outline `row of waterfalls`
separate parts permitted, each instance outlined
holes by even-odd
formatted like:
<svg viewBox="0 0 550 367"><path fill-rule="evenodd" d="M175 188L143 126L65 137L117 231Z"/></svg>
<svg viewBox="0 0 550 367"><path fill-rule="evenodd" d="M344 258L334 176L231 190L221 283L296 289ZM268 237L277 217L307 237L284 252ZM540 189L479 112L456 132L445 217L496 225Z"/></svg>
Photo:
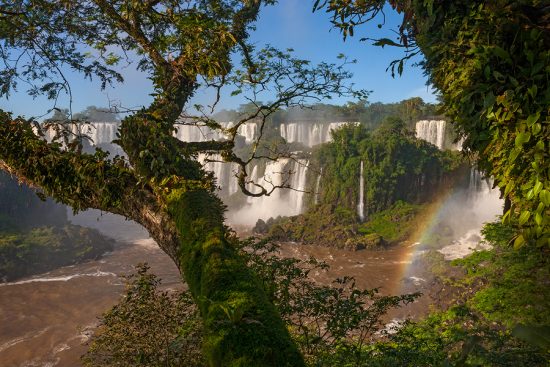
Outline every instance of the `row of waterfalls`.
<svg viewBox="0 0 550 367"><path fill-rule="evenodd" d="M239 189L236 178L239 169L237 165L223 162L220 156L200 154L199 160L205 164L206 169L213 172L220 188L219 194L229 207L228 218L233 224L251 225L259 218L266 220L281 215L295 215L301 213L305 206L307 193L312 191L314 204L319 201L322 170L313 176L311 185L307 185L309 164L308 159L294 159L286 158L275 161L259 161L251 163L248 169L249 179L269 190L275 186L287 186L291 188L276 189L270 195L257 198L244 196ZM344 126L347 122L289 122L279 124L280 135L288 143L298 143L308 148L331 141L331 131ZM106 148L117 155L122 153L118 147L111 143L115 140L119 122L94 122L83 125L72 125L72 134L81 134L89 137L91 145ZM444 120L421 120L416 123L416 136L435 145L440 149L460 149L460 144L449 144L447 124ZM187 124L176 125L174 136L183 141L196 142L225 139L223 132L206 127ZM361 162L358 174L358 190L357 215L362 221L365 217L365 201L364 162ZM238 127L238 135L242 136L247 145L258 139L259 127L257 123L249 122ZM234 122L219 122L225 130L234 126ZM56 133L52 129L45 133L46 139L51 140ZM252 192L257 192L258 188L250 183L247 188Z"/></svg>
<svg viewBox="0 0 550 367"><path fill-rule="evenodd" d="M308 190L306 184L309 160L284 158L274 161L259 161L251 163L248 170L250 180L262 186L269 192L274 187L286 186L290 188L275 189L270 195L257 198L244 196L239 189L236 177L239 169L237 165L224 162L219 155L209 155L201 154L198 159L205 164L206 169L214 173L220 190L219 194L229 207L228 218L233 224L252 225L260 218L266 220L272 217L294 215L299 214L303 211ZM290 122L279 125L280 136L289 143L297 143L307 148L331 141L331 131L343 126L347 122L307 123ZM93 122L81 125L71 125L72 134L88 136L92 146L102 147L114 154L122 154L120 148L112 143L116 138L119 122ZM188 124L176 125L174 136L182 141L195 142L226 139L223 132L206 127ZM237 131L247 145L253 142L259 137L259 127L257 123L250 122L240 126ZM55 129L45 131L45 138L51 142L56 133ZM234 127L234 122L219 122L223 129ZM247 189L254 193L260 189L249 183ZM316 200L319 194L320 174L317 179Z"/></svg>

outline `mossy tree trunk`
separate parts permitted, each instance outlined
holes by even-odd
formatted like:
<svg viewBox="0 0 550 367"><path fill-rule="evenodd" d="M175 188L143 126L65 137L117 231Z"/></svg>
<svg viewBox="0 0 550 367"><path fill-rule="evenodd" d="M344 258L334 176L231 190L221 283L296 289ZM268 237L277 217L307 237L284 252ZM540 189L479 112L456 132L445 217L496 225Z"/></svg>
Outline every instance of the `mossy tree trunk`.
<svg viewBox="0 0 550 367"><path fill-rule="evenodd" d="M172 120L159 119L153 116L171 116L166 112L178 108L182 101L159 98L151 107L125 119L122 124L120 143L128 154L132 168L104 160L101 156L64 151L59 147L46 143L35 136L30 125L21 120L12 120L8 114L1 115L0 130L0 167L57 199L77 209L94 208L126 216L143 225L166 253L175 261L199 307L205 327L205 355L211 366L302 366L303 360L273 305L269 301L260 283L247 267L227 238L228 234L224 222L224 205L214 193L215 184L198 162L180 152L171 134L175 112ZM163 184L159 184L165 177L170 178Z"/></svg>
<svg viewBox="0 0 550 367"><path fill-rule="evenodd" d="M174 125L184 106L197 88L197 78L201 75L226 75L230 69L230 53L237 43L244 45L248 24L256 19L262 1L245 1L239 10L234 12L226 24L216 19L218 8L213 5L212 18L206 23L215 30L214 36L204 35L205 44L193 29L179 41L188 46L182 54L174 59L166 58L144 33L142 23L150 21L143 9L133 3L129 9L101 0L95 0L95 4L116 32L124 31L149 59L156 90L155 98L151 106L125 118L120 126L118 143L127 154L129 163L119 159L107 160L104 153L86 154L76 150L64 149L58 144L48 143L36 136L30 123L0 111L0 168L77 210L92 208L125 216L143 225L158 244L176 263L200 310L205 329L205 356L211 366L304 366L303 359L273 304L269 300L256 276L250 271L231 244L228 230L224 224L225 207L215 193L216 184L212 175L204 170L193 152L173 137ZM188 22L204 22L204 18L184 11L181 16Z"/></svg>

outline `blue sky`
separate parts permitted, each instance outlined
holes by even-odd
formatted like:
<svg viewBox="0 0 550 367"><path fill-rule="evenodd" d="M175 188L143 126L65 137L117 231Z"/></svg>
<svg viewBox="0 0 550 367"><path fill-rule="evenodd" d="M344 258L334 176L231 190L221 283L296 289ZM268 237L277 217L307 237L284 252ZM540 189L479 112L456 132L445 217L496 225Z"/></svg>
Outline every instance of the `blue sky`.
<svg viewBox="0 0 550 367"><path fill-rule="evenodd" d="M336 62L338 54L343 53L351 59L356 59L357 63L348 68L354 75L352 81L357 88L372 90L369 102L395 102L418 95L428 102L436 101L434 95L426 86L426 80L420 68L411 66L415 62L409 62L403 75L394 79L386 69L391 61L402 56L401 49L389 47L383 48L372 46L367 42L360 42L359 38L366 35L375 38L396 36L388 29L396 29L401 17L389 9L386 13L386 24L382 31L378 29L375 22L356 30L355 38L348 38L344 43L340 33L331 27L328 15L322 12L311 13L313 0L280 0L276 6L264 8L251 39L259 48L264 44L270 44L281 49L294 48L296 56L316 62ZM134 108L150 103L151 84L145 75L130 66L123 70L125 82L114 87L101 91L98 83L85 80L78 74L69 74L73 95L73 112L79 111L90 105L108 106L110 101L116 101L125 107ZM22 90L11 95L9 100L0 99L0 108L28 117L44 115L52 106L52 102L44 98L32 99ZM220 108L234 108L244 101L237 97L228 97L229 90L220 103ZM206 103L209 93L198 93L192 103ZM58 107L68 107L68 97L62 97L58 103ZM330 103L344 104L348 99L333 99Z"/></svg>

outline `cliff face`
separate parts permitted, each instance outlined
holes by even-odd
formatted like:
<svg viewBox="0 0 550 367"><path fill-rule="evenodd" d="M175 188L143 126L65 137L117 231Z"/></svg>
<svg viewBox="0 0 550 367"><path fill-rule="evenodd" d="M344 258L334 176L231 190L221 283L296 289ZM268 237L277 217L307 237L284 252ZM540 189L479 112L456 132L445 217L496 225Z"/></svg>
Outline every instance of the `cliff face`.
<svg viewBox="0 0 550 367"><path fill-rule="evenodd" d="M67 216L67 207L56 203L51 199L42 200L37 196L35 191L23 185L19 185L14 179L5 173L0 172L0 281L10 281L26 276L45 272L59 267L99 258L104 252L113 250L113 241L94 230L69 224Z"/></svg>
<svg viewBox="0 0 550 367"><path fill-rule="evenodd" d="M7 174L0 170L0 231L5 230L25 230L36 227L43 226L62 226L68 223L66 206L55 203L52 199L47 198L44 202L37 196L35 191L24 185L20 185L17 181Z"/></svg>

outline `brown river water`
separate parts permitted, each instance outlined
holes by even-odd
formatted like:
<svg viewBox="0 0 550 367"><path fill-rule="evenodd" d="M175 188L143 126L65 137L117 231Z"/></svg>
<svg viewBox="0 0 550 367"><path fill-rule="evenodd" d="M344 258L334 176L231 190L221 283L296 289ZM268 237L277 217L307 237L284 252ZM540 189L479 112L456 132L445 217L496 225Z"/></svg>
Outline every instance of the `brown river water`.
<svg viewBox="0 0 550 367"><path fill-rule="evenodd" d="M120 276L132 272L135 265L141 262L148 262L153 272L163 280L163 286L169 288L181 288L178 270L168 257L147 237L147 233L137 225L109 215L99 218L98 212L87 212L72 219L74 223L95 227L119 241L116 249L99 260L62 268L43 274L10 283L0 284L0 367L46 366L71 367L80 365L79 357L87 350L85 344L97 324L99 315L117 302L123 289L123 282ZM283 244L282 255L303 258L313 256L328 263L331 267L330 273L320 272L313 274L314 279L325 284L337 277L354 276L359 287L369 288L380 287L383 294L397 294L416 291L429 291L428 281L419 277L411 276L411 254L414 250L414 244L404 244L382 251L364 251L355 252L295 244ZM417 315L426 310L429 302L423 301L391 315L400 318ZM405 268L409 269L405 276Z"/></svg>

